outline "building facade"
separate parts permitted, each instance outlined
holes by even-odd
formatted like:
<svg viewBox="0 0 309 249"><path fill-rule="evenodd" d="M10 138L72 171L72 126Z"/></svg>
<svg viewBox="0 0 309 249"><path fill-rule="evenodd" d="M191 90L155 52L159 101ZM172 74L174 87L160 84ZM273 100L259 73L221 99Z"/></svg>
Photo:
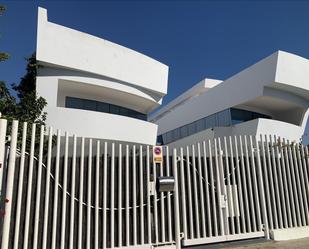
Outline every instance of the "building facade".
<svg viewBox="0 0 309 249"><path fill-rule="evenodd" d="M168 67L161 63L140 53L100 38L59 25L48 21L46 9L39 8L38 15L37 40L37 47L36 54L39 67L36 85L38 95L44 97L48 104L45 110L48 114L46 124L57 129L81 136L134 143L155 145L157 134L157 125L147 121L147 114L160 106L162 99L167 92Z"/></svg>
<svg viewBox="0 0 309 249"><path fill-rule="evenodd" d="M176 147L191 144L210 138L235 135L251 135L270 134L297 142L301 140L307 123L309 100L309 60L286 52L279 51L266 58L224 81L206 79L196 85L151 116L150 120L159 125L158 136L158 143L172 145Z"/></svg>

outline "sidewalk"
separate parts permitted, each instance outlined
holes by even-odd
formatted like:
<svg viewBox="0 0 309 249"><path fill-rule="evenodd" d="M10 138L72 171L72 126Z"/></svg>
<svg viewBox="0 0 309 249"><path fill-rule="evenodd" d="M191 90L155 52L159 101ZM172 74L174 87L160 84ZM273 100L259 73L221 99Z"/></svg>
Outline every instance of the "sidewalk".
<svg viewBox="0 0 309 249"><path fill-rule="evenodd" d="M212 244L200 246L189 247L187 248L194 249L220 249L224 248L233 249L309 249L309 237L304 239L285 241L273 241L271 240L267 241L263 239L254 240L240 241L225 243L216 244Z"/></svg>
<svg viewBox="0 0 309 249"><path fill-rule="evenodd" d="M246 245L242 245L229 247L229 246L226 248L235 249L280 249L309 249L309 238L305 238L305 239L294 240L286 241L267 241L263 242L253 243Z"/></svg>

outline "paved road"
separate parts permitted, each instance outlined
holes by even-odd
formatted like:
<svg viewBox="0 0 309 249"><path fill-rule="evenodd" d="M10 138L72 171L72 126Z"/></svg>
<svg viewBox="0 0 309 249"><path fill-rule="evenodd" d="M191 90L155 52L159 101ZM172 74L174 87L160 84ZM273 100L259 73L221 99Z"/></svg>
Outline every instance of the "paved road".
<svg viewBox="0 0 309 249"><path fill-rule="evenodd" d="M234 249L309 249L309 238L305 238L307 239L294 240L286 241L275 242L277 241L254 240L238 242L225 243L219 244L190 247L190 249L219 249L223 248Z"/></svg>

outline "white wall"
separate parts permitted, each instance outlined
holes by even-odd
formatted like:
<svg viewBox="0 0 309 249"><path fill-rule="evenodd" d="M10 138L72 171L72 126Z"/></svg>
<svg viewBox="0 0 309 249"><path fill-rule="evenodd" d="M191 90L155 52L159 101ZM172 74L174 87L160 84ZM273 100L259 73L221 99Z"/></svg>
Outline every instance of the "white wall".
<svg viewBox="0 0 309 249"><path fill-rule="evenodd" d="M137 143L154 145L156 141L157 129L157 125L148 122L124 116L111 114L92 111L74 109L59 107L50 108L48 113L47 124L64 132L66 131L71 135L75 134L78 136L83 136L89 138L96 138L117 141L123 141L133 143Z"/></svg>
<svg viewBox="0 0 309 249"><path fill-rule="evenodd" d="M60 129L65 132L79 136L153 145L156 143L157 125L149 122L124 116L85 110L64 108L66 96L95 100L108 103L131 109L146 114L160 105L167 90L168 68L167 66L149 57L135 51L97 37L52 23L47 21L47 13L45 9L39 8L37 38L37 58L39 66L36 87L38 95L46 99L48 104L45 110L47 114L47 124L55 129Z"/></svg>
<svg viewBox="0 0 309 249"><path fill-rule="evenodd" d="M158 133L161 134L173 129L220 111L239 104L248 101L257 97L263 95L263 86L268 83L274 82L276 69L277 53L266 58L261 61L219 84L204 93L198 97L188 100L185 105L180 106L160 119L156 121L159 127Z"/></svg>
<svg viewBox="0 0 309 249"><path fill-rule="evenodd" d="M274 120L262 121L260 120L247 122L240 126L236 130L230 131L231 136L235 132L238 134L251 134L253 135L261 133L270 134L276 134L292 140L299 140L303 134L309 113L309 60L286 52L279 51L264 59L233 76L198 96L190 99L183 104L169 110L165 109L165 115L156 117L156 113L152 118L159 127L158 133L161 134L215 113L232 107L259 112L271 116ZM215 137L220 134L219 130L215 128ZM222 130L226 135L226 128ZM187 142L191 142L191 138L188 138Z"/></svg>
<svg viewBox="0 0 309 249"><path fill-rule="evenodd" d="M105 76L132 84L158 93L164 96L167 92L168 66L165 65L149 57L137 52L119 45L97 37L65 27L54 23L48 22L46 9L39 8L38 20L37 43L37 60L41 62L75 70L83 71Z"/></svg>

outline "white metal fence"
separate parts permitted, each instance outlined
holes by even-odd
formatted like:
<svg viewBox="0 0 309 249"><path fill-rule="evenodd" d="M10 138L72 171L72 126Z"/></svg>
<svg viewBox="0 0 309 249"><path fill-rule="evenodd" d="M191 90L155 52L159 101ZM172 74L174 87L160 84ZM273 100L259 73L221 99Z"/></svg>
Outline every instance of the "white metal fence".
<svg viewBox="0 0 309 249"><path fill-rule="evenodd" d="M14 121L11 127L10 141L6 143L6 135L7 121L2 119L0 124L1 196L5 197L7 201L2 202L1 209L6 211L0 221L1 248L105 248L134 247L149 248L154 245L176 244L175 233L178 220L174 218L174 208L179 208L175 204L176 195L169 192L159 194L149 189L155 184L148 184L159 176L172 176L174 171L170 152L165 148L164 168L152 163L152 150L149 146L118 144L92 139L81 138L74 135L63 134L58 130L54 137L52 128L45 132L44 126L37 127L34 123L30 128L25 122L18 130L18 122Z"/></svg>
<svg viewBox="0 0 309 249"><path fill-rule="evenodd" d="M180 169L180 178L179 182L181 189L180 199L181 203L181 229L184 234L183 245L190 245L259 237L269 238L270 230L305 226L309 226L309 214L308 210L309 202L309 185L308 178L309 166L308 147L271 136L262 136L258 138L250 136L230 137L218 138L182 148L178 150Z"/></svg>
<svg viewBox="0 0 309 249"><path fill-rule="evenodd" d="M163 245L192 245L258 237L269 237L269 230L305 226L309 226L309 185L308 181L309 165L308 148L273 136L263 136L259 137L243 136L218 138L182 148L174 149L164 146L164 159L162 164L154 164L151 146L121 144L73 136L57 131L55 136L52 128L45 130L44 126L20 124L16 120L9 126L6 120L0 118L0 183L1 199L0 238L1 248L106 248L137 247L146 248ZM157 192L152 189L158 176L175 176L175 192Z"/></svg>

